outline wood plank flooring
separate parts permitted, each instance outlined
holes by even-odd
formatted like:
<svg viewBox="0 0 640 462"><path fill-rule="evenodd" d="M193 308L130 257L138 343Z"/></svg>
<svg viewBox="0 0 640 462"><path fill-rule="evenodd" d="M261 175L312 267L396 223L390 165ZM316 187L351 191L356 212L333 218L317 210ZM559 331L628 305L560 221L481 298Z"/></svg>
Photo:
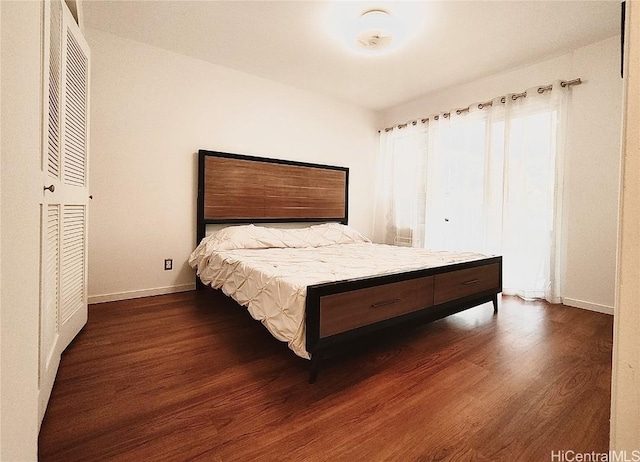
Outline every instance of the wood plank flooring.
<svg viewBox="0 0 640 462"><path fill-rule="evenodd" d="M64 354L39 438L39 458L43 461L387 461L550 461L552 451L601 452L608 451L612 333L612 316L572 308L505 297L497 316L489 303L442 320L362 342L350 351L325 360L315 385L308 385L308 362L297 357L246 312L217 291L205 290L90 306L87 326Z"/></svg>

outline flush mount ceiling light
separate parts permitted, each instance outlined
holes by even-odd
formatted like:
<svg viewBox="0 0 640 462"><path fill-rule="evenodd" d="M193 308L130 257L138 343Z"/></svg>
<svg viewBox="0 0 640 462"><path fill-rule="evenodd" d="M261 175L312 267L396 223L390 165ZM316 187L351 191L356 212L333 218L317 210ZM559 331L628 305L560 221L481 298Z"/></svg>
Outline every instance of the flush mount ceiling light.
<svg viewBox="0 0 640 462"><path fill-rule="evenodd" d="M391 46L398 38L399 29L393 17L387 12L383 10L377 9L367 11L360 16L355 35L355 43L358 48L366 52L377 52Z"/></svg>
<svg viewBox="0 0 640 462"><path fill-rule="evenodd" d="M385 55L402 47L416 37L429 21L425 14L427 6L433 2L371 0L351 1L340 1L324 2L327 7L325 20L321 24L336 40L336 45L344 49L345 47L352 52L361 55Z"/></svg>

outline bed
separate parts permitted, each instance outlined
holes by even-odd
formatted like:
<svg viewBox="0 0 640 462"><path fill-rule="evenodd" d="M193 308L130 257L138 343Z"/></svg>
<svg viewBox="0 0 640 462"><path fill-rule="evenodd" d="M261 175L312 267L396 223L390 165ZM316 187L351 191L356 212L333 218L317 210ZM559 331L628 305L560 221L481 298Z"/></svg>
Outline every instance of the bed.
<svg viewBox="0 0 640 462"><path fill-rule="evenodd" d="M310 383L315 382L320 361L329 348L342 348L353 339L401 324L432 321L492 301L494 312L498 311L498 298L502 285L502 258L467 252L454 254L371 243L366 237L348 226L348 168L200 150L198 158L197 245L189 260L199 277L198 288L209 286L219 289L242 305L278 339L286 342L297 355L310 360ZM261 225L309 221L309 226L296 229L283 229ZM206 236L206 229L209 224L232 225Z"/></svg>

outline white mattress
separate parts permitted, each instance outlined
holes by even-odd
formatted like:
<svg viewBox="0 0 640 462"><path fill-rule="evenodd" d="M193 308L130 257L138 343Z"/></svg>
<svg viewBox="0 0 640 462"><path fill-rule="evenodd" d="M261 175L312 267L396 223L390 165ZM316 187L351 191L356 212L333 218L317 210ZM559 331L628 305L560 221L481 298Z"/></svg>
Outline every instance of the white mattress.
<svg viewBox="0 0 640 462"><path fill-rule="evenodd" d="M222 291L247 308L253 318L260 321L277 339L287 342L289 347L300 357L311 358L305 347L305 302L307 286L327 282L402 272L485 258L485 256L477 253L453 253L369 243L367 239L346 239L349 243L332 244L313 247L284 247L213 249L206 250L208 239L210 248L212 239L206 237L191 256L190 263L204 283ZM216 245L217 248L236 247L227 245Z"/></svg>

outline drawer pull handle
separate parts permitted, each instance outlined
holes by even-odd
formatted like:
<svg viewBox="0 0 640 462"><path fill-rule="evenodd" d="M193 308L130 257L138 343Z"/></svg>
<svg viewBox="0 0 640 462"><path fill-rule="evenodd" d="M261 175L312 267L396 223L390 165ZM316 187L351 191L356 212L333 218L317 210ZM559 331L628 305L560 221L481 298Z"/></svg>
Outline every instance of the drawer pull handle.
<svg viewBox="0 0 640 462"><path fill-rule="evenodd" d="M462 284L464 285L468 285L475 284L480 282L480 279L474 279L467 281Z"/></svg>
<svg viewBox="0 0 640 462"><path fill-rule="evenodd" d="M371 305L371 308L376 308L384 306L391 305L397 303L401 301L401 299L397 298L395 299L376 303Z"/></svg>

